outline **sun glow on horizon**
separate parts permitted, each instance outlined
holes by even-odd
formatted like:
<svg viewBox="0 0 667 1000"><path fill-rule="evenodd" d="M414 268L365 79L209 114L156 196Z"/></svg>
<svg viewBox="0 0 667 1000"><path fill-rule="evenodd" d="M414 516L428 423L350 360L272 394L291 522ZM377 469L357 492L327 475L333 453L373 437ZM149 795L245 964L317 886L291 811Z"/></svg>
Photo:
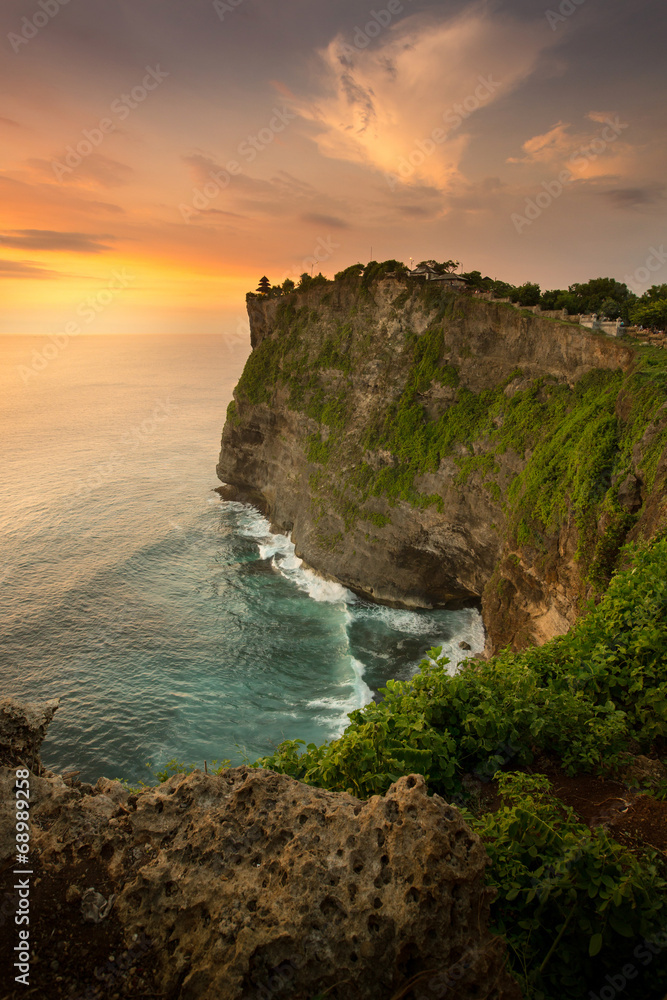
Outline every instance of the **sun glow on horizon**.
<svg viewBox="0 0 667 1000"><path fill-rule="evenodd" d="M0 197L4 206L0 230L0 333L47 335L79 314L91 297L115 293L89 330L218 330L245 315L245 295L265 273L273 284L318 270L329 276L360 260L394 259L462 259L472 268L512 282L536 281L551 289L605 273L622 280L643 264L651 246L660 246L665 146L656 108L647 113L646 95L659 93L648 52L655 32L632 50L627 34L639 21L620 9L606 14L605 64L579 58L583 40L594 55L599 28L585 6L556 32L542 16L510 0L504 7L470 0L462 5L427 2L376 17L370 29L351 0L305 16L302 1L290 0L278 12L264 0L250 0L221 23L214 10L187 10L176 0L147 0L141 5L124 4L122 21L100 0L70 6L0 67ZM576 182L525 232L518 234L510 220L567 168ZM616 115L627 127L594 158L570 162L577 150L594 142ZM25 0L4 0L8 31L21 24ZM143 88L151 70L156 87ZM619 59L627 69L619 83Z"/></svg>

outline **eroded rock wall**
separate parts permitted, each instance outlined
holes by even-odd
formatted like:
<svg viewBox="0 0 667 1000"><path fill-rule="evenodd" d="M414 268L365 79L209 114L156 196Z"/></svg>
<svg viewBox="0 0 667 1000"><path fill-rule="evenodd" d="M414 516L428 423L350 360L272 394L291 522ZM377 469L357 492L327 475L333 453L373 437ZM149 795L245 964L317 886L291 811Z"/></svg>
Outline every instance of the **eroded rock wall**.
<svg viewBox="0 0 667 1000"><path fill-rule="evenodd" d="M568 630L592 592L579 551L579 529L568 519L535 545L520 543L508 528L508 488L532 460L529 447L493 449L485 438L453 444L434 467L422 469L413 481L417 502L402 489L381 487L406 464L406 456L378 446L377 428L398 413L411 379L424 419L435 422L453 405L501 392L508 398L543 383L572 390L591 372L627 372L634 363L633 347L579 326L529 314L466 294L431 294L403 280L389 278L361 291L358 283L341 281L283 298L248 298L253 350L223 432L218 477L265 510L277 530L291 532L298 555L318 571L373 599L408 607L435 607L467 600L481 600L491 651L508 644L518 648ZM438 327L443 329L437 362L445 376L420 385L414 346ZM656 501L643 489L640 453L631 472L639 506ZM376 484L371 489L360 486L359 469ZM486 474L486 458L493 464L493 485ZM664 505L661 498L656 509L661 517Z"/></svg>

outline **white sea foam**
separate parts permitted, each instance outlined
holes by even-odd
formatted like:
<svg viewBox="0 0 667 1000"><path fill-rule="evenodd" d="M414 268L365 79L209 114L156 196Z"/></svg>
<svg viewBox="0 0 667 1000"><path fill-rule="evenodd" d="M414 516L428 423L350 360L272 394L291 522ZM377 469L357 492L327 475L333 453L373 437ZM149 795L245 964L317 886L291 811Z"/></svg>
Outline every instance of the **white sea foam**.
<svg viewBox="0 0 667 1000"><path fill-rule="evenodd" d="M428 615L409 610L392 608L380 605L369 605L364 608L363 616L377 619L395 631L412 635L430 635L433 630L433 624Z"/></svg>
<svg viewBox="0 0 667 1000"><path fill-rule="evenodd" d="M425 648L442 647L441 658L449 658L448 671L453 674L465 659L483 652L485 636L481 615L476 609L468 608L447 613L448 639L441 638L430 614L358 601L353 593L338 583L326 580L304 566L302 560L297 557L290 536L272 532L268 520L254 508L238 503L233 504L240 514L238 531L256 542L261 559L270 560L275 570L315 600L345 606L345 633L349 636L349 626L358 618L375 620L399 634L423 638ZM364 679L365 665L353 655L348 645L349 678L339 695L310 699L306 705L327 728L332 738L340 735L349 723L348 713L363 707L373 700L373 692ZM385 654L378 652L373 655L391 659L391 650ZM412 667L412 675L418 672L420 658ZM467 642L471 650L460 649L461 641Z"/></svg>
<svg viewBox="0 0 667 1000"><path fill-rule="evenodd" d="M253 508L237 505L243 509L242 522L239 527L240 533L253 539L258 545L260 558L271 561L274 568L284 577L304 591L315 601L337 604L347 604L356 601L355 595L341 584L325 579L303 565L303 561L295 555L295 548L290 536L271 532L269 521Z"/></svg>
<svg viewBox="0 0 667 1000"><path fill-rule="evenodd" d="M352 675L350 684L346 686L346 690L352 689L347 696L336 696L309 700L307 705L310 710L324 710L323 714L316 714L316 719L327 726L331 739L339 736L349 724L348 714L353 711L362 708L373 700L373 692L364 680L365 667L363 663L350 654L349 659Z"/></svg>
<svg viewBox="0 0 667 1000"><path fill-rule="evenodd" d="M433 642L433 647L441 646L442 650L439 659L448 658L447 672L453 675L464 661L483 652L485 647L485 631L481 614L475 608L468 608L455 613L455 631L448 641L437 640ZM462 641L467 642L471 649L467 650L459 648Z"/></svg>
<svg viewBox="0 0 667 1000"><path fill-rule="evenodd" d="M379 605L367 605L354 608L353 613L348 610L348 621L360 617L377 621L397 632L407 635L424 638L425 653L428 648L442 648L441 658L449 658L448 672L455 673L460 663L471 657L483 652L485 644L485 633L481 614L475 608L465 608L460 610L447 612L447 630L450 636L445 639L436 634L432 614L387 607ZM461 649L459 644L463 641L469 644L470 650ZM413 665L412 676L417 672L421 659Z"/></svg>

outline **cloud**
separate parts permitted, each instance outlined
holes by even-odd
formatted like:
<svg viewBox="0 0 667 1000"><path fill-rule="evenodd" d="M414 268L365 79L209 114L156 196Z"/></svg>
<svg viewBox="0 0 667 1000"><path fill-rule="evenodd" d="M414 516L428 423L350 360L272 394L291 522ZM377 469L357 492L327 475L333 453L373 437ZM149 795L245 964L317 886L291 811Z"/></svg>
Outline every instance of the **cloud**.
<svg viewBox="0 0 667 1000"><path fill-rule="evenodd" d="M184 163L190 168L190 172L196 183L203 183L209 180L212 172L222 172L226 169L212 157L207 154L196 152L182 157Z"/></svg>
<svg viewBox="0 0 667 1000"><path fill-rule="evenodd" d="M34 265L28 262L23 262L0 260L0 278L32 278L49 279L60 277L60 273L56 271L45 269Z"/></svg>
<svg viewBox="0 0 667 1000"><path fill-rule="evenodd" d="M225 217L237 219L242 219L246 217L238 213L211 208L204 209L199 213L202 215L217 215Z"/></svg>
<svg viewBox="0 0 667 1000"><path fill-rule="evenodd" d="M3 125L11 127L16 127L21 128L22 126L16 120L0 116L0 125Z"/></svg>
<svg viewBox="0 0 667 1000"><path fill-rule="evenodd" d="M17 249L97 254L113 248L103 241L114 240L114 236L104 235L94 235L75 232L63 232L48 230L25 229L0 233L0 246Z"/></svg>
<svg viewBox="0 0 667 1000"><path fill-rule="evenodd" d="M556 173L566 167L575 180L598 186L601 181L611 182L617 185L622 179L636 177L640 169L641 161L635 148L625 140L626 131L630 126L614 112L589 112L585 117L596 124L585 131L577 130L569 123L559 122L545 133L534 136L522 144L524 156L508 158L508 163L526 167L539 167Z"/></svg>
<svg viewBox="0 0 667 1000"><path fill-rule="evenodd" d="M110 214L126 214L125 210L122 206L112 203L96 201L89 201L85 203L87 208L96 208Z"/></svg>
<svg viewBox="0 0 667 1000"><path fill-rule="evenodd" d="M590 120L602 124L606 124L615 117L615 112L599 112L591 111L585 116Z"/></svg>
<svg viewBox="0 0 667 1000"><path fill-rule="evenodd" d="M104 188L113 188L120 187L130 182L135 172L131 166L96 153L83 159L77 167L69 168L62 158L55 157L50 160L38 158L27 159L26 163L39 175L60 184L73 185L88 187L92 185Z"/></svg>
<svg viewBox="0 0 667 1000"><path fill-rule="evenodd" d="M630 209L653 205L663 200L665 195L665 186L661 183L642 187L618 188L605 192L605 196L616 209Z"/></svg>
<svg viewBox="0 0 667 1000"><path fill-rule="evenodd" d="M573 138L567 133L571 126L569 123L559 122L544 134L535 136L523 143L524 156L508 158L507 163L520 164L547 163L556 160L562 160L573 147Z"/></svg>
<svg viewBox="0 0 667 1000"><path fill-rule="evenodd" d="M300 217L303 222L330 229L350 229L349 224L344 220L335 216L316 213L305 213Z"/></svg>
<svg viewBox="0 0 667 1000"><path fill-rule="evenodd" d="M315 125L318 150L327 157L361 164L388 174L396 174L401 163L426 144L435 129L448 131L447 139L427 154L405 179L408 185L431 185L441 191L450 189L459 179L461 160L470 140L468 123L477 110L508 94L533 72L542 49L551 41L533 25L527 25L487 11L485 5L475 5L459 17L443 20L441 16L416 14L392 26L376 46L357 50L340 34L318 55L321 98L305 97L296 100L294 106L301 116Z"/></svg>
<svg viewBox="0 0 667 1000"><path fill-rule="evenodd" d="M408 218L426 218L435 216L433 210L426 207L427 206L413 205L398 205L398 212L402 215Z"/></svg>
<svg viewBox="0 0 667 1000"><path fill-rule="evenodd" d="M221 198L228 198L236 211L208 208L199 214L204 215L224 215L232 218L252 220L300 215L301 221L339 229L348 227L346 222L337 214L318 211L303 212L305 202L317 208L330 208L337 212L341 210L341 204L311 184L282 169L266 180L249 176L245 173L235 174L221 193ZM226 172L224 166L211 154L199 151L181 157L197 185L203 185L210 181L211 177Z"/></svg>

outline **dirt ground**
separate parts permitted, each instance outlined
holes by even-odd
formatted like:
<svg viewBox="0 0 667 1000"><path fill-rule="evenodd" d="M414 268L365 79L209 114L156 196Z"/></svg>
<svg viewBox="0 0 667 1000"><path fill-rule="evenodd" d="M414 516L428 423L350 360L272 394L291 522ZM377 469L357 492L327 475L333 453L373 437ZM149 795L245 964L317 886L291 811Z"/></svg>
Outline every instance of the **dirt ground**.
<svg viewBox="0 0 667 1000"><path fill-rule="evenodd" d="M663 854L667 861L667 803L619 782L583 775L568 777L555 768L546 772L551 781L554 792L565 804L573 808L582 821L592 828L603 826L614 839L632 848L650 847Z"/></svg>
<svg viewBox="0 0 667 1000"><path fill-rule="evenodd" d="M83 890L93 887L107 899L115 890L100 859L84 860L68 868L66 875L59 872L40 873L39 863L34 864L31 888L30 940L35 946L31 959L30 987L14 983L14 958L7 955L8 948L2 947L0 959L0 997L5 1000L117 1000L135 998L160 998L165 995L152 991L151 949L149 940L137 940L129 949L124 946L121 928L112 910L108 917L99 924L87 923L82 919L80 895L73 886ZM0 917L5 926L0 932L6 942L14 938L13 904L11 913ZM0 882L5 893L14 884L13 867L0 873Z"/></svg>

